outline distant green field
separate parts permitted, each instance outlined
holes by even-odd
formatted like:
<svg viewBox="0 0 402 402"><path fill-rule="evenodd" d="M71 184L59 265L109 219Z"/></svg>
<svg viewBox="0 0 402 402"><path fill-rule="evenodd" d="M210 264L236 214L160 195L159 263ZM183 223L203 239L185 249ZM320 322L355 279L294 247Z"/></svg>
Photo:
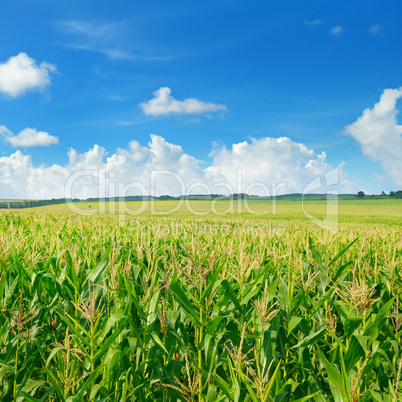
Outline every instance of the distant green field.
<svg viewBox="0 0 402 402"><path fill-rule="evenodd" d="M205 200L175 201L152 201L119 203L115 202L104 203L92 202L80 202L74 204L74 212L85 214L121 214L149 216L153 215L190 217L193 215L197 217L228 217L256 218L303 219L307 218L305 212L319 219L324 219L327 208L327 202L323 200L308 200L303 203L299 200L251 200L247 202L211 201ZM367 199L365 200L339 200L338 204L339 222L345 221L350 222L402 223L402 200L398 199ZM59 204L33 208L29 210L42 211L70 211L68 204Z"/></svg>

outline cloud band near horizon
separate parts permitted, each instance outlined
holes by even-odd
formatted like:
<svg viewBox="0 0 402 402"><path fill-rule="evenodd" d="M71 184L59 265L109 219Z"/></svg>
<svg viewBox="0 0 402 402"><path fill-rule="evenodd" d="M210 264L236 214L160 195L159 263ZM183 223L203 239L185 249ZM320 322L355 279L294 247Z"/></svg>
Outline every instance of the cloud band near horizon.
<svg viewBox="0 0 402 402"><path fill-rule="evenodd" d="M125 194L111 194L107 196L121 196L138 194L139 189L149 195L174 195L208 193L208 188L212 193L227 194L234 192L247 192L251 194L270 195L279 189L282 193L301 192L304 186L333 168L326 161L326 152L318 154L304 145L293 141L285 137L252 139L215 151L210 166L202 169L200 161L185 153L181 147L170 143L160 136L151 135L151 139L147 146L142 146L136 141L131 141L127 149L119 149L109 157L104 148L97 145L81 155L71 148L68 154L69 160L68 165L34 166L30 155L25 155L19 150L7 157L0 157L0 183L3 193L0 198L23 198L38 199L61 198L68 196L83 198L104 196L104 189L116 189L118 184L124 189ZM66 183L74 174L78 177L72 189L72 193L66 194ZM103 172L104 177L98 178L94 177L94 172ZM340 174L344 176L340 166Z"/></svg>

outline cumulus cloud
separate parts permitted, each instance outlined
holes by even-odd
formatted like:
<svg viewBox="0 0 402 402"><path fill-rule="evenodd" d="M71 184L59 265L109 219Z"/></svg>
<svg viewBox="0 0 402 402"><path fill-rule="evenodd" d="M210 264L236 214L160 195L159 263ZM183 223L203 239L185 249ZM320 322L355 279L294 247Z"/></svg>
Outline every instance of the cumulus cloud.
<svg viewBox="0 0 402 402"><path fill-rule="evenodd" d="M326 153L317 154L302 144L297 143L286 137L274 138L267 137L258 139L251 139L251 143L246 141L232 145L231 149L223 148L214 155L212 165L205 170L214 178L220 178L224 181L235 184L238 171L242 171L242 184L243 190L250 188L257 182L267 184L269 188L273 184L285 184L286 192L298 192L302 190L304 185L318 175L331 168L325 161ZM254 191L258 190L256 185Z"/></svg>
<svg viewBox="0 0 402 402"><path fill-rule="evenodd" d="M58 143L58 138L54 136L49 135L48 133L43 131L39 131L35 128L26 128L19 133L20 134L15 135L8 129L4 126L0 126L0 133L4 138L5 141L9 143L16 148L20 147L25 148L30 147L45 146L49 146Z"/></svg>
<svg viewBox="0 0 402 402"><path fill-rule="evenodd" d="M145 147L133 140L126 149L119 149L109 156L105 149L97 145L81 154L71 148L68 154L69 162L64 166L56 164L48 167L34 165L30 156L17 151L13 155L0 157L0 198L48 198L69 196L81 198L140 194L169 195L212 193L226 194L246 191L251 194L268 195L279 189L281 193L301 192L308 183L332 169L326 161L325 153L318 154L304 145L297 143L286 137L253 139L233 145L229 148L214 149L210 166L202 169L200 161L185 152L179 145L171 144L158 135L151 135L150 141Z"/></svg>
<svg viewBox="0 0 402 402"><path fill-rule="evenodd" d="M385 89L382 94L378 103L376 103L372 109L368 108L362 114L357 121L345 128L345 132L355 138L359 143L364 154L371 159L380 162L386 174L391 177L395 184L402 185L402 126L397 124L396 117L399 111L396 106L397 100L402 97L402 86L398 89Z"/></svg>
<svg viewBox="0 0 402 402"><path fill-rule="evenodd" d="M331 29L331 34L337 37L340 36L344 33L344 30L342 26L340 25L338 26L336 26Z"/></svg>
<svg viewBox="0 0 402 402"><path fill-rule="evenodd" d="M161 87L160 89L154 92L154 98L149 100L148 102L140 103L140 107L146 115L157 116L166 116L172 114L203 114L221 111L225 111L228 109L225 105L206 102L193 98L189 98L182 101L176 100L171 94L171 89L167 87Z"/></svg>
<svg viewBox="0 0 402 402"><path fill-rule="evenodd" d="M51 81L51 74L57 71L56 66L43 61L40 65L36 65L36 61L25 53L19 53L17 56L11 57L5 62L0 64L0 92L8 95L14 98L22 95L29 91L42 91Z"/></svg>

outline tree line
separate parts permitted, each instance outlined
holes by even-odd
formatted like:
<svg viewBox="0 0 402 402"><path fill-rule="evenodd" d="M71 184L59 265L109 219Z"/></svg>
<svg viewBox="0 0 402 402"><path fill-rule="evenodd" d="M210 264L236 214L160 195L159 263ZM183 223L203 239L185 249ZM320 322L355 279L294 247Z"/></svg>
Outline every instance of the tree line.
<svg viewBox="0 0 402 402"><path fill-rule="evenodd" d="M0 202L0 209L21 209L28 208L51 205L64 204L68 202L114 202L143 201L158 200L162 201L167 200L211 200L218 199L223 200L227 199L236 200L254 199L259 200L269 200L273 198L289 200L301 200L302 198L314 200L326 200L327 194L304 194L299 193L279 195L275 197L262 197L254 195L250 195L243 193L226 195L215 194L201 195L191 195L176 197L167 195L157 196L131 196L111 198L106 198L70 199L63 198L43 200L24 200L4 201ZM366 195L362 190L355 194L339 194L338 199L352 199L375 198L379 199L388 198L402 199L402 190L397 191L392 191L387 195L384 191L379 195Z"/></svg>
<svg viewBox="0 0 402 402"><path fill-rule="evenodd" d="M367 196L364 192L365 191L359 191L357 194L357 198L363 198L367 197L374 198L372 197L379 198L385 198L383 197L389 198L402 199L402 190L400 190L395 192L391 190L388 196L383 190L381 194L382 195L376 195L372 194L371 196Z"/></svg>
<svg viewBox="0 0 402 402"><path fill-rule="evenodd" d="M6 201L0 202L0 209L16 209L29 208L43 206L61 204L65 204L70 199L63 198L58 199L40 200L32 200L10 201ZM80 202L80 199L73 199L69 201Z"/></svg>

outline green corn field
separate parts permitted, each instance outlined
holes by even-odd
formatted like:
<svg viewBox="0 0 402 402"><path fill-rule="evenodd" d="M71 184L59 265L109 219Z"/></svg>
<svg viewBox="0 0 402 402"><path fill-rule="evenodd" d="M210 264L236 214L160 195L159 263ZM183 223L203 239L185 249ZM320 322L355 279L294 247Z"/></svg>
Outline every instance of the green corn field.
<svg viewBox="0 0 402 402"><path fill-rule="evenodd" d="M373 401L397 401L402 399L402 219L400 215L341 215L338 233L331 234L298 215L279 214L267 223L267 218L248 215L196 217L182 213L165 216L148 216L129 217L122 222L117 215L80 216L61 210L4 211L0 213L0 400L5 401Z"/></svg>

